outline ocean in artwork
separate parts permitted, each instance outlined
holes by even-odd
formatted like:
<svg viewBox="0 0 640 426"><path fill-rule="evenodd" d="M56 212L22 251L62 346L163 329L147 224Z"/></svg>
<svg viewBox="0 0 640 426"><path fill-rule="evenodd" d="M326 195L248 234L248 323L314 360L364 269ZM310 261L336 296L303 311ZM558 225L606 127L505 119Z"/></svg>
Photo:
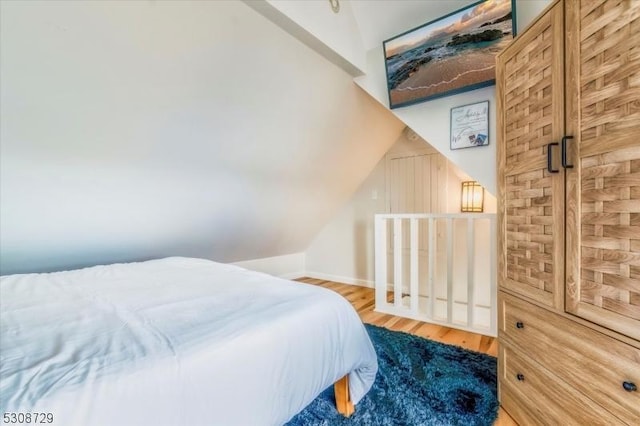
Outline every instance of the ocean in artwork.
<svg viewBox="0 0 640 426"><path fill-rule="evenodd" d="M406 40L401 40L394 44L385 45L388 82L391 104L393 106L409 103L426 98L434 97L439 94L495 79L495 55L503 49L513 38L511 13L509 1L493 1L509 6L505 14L497 17L471 20L465 25L464 18L474 11L451 17L447 26L433 29L424 28L422 38L417 37L409 38L412 34L405 35Z"/></svg>

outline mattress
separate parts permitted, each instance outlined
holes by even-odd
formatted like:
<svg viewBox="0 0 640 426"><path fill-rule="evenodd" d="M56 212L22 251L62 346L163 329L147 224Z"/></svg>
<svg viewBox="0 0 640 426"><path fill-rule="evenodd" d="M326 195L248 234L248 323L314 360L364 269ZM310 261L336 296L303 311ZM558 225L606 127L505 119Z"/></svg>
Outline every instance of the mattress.
<svg viewBox="0 0 640 426"><path fill-rule="evenodd" d="M372 386L377 370L376 355L362 322L349 302L335 292L315 286L292 282L233 266L200 259L174 257L136 263L107 265L57 273L12 275L0 277L0 413L37 413L51 415L56 425L282 425L341 377L349 373L351 398L356 404Z"/></svg>

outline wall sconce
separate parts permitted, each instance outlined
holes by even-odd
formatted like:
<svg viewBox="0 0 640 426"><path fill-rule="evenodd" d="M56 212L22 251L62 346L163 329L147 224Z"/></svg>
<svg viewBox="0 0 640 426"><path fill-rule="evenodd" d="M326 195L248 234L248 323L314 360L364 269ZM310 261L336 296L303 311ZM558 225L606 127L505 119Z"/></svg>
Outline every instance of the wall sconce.
<svg viewBox="0 0 640 426"><path fill-rule="evenodd" d="M461 208L461 212L483 212L484 196L484 189L478 182L472 181L466 181L462 183Z"/></svg>

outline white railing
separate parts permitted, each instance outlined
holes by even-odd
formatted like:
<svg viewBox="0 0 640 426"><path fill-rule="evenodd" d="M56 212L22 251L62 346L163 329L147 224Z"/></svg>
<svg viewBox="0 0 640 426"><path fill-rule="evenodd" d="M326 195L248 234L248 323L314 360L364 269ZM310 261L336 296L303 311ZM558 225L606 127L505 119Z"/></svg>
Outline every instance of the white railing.
<svg viewBox="0 0 640 426"><path fill-rule="evenodd" d="M496 236L496 214L376 214L375 219L375 295L376 311L443 325L493 336L497 335Z"/></svg>

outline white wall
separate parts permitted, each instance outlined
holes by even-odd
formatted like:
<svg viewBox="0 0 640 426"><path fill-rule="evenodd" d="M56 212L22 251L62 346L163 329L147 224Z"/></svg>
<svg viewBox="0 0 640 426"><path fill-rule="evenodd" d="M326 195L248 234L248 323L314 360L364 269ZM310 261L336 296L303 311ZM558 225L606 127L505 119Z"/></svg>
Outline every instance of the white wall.
<svg viewBox="0 0 640 426"><path fill-rule="evenodd" d="M342 9L340 14L332 14L326 1L314 1L297 2L285 0L262 0L257 3L268 3L285 16L306 29L324 44L319 47L310 43L318 51L326 54L324 47L328 47L341 57L365 71L365 75L356 78L356 82L382 104L388 107L388 102L382 45L384 40L431 21L473 3L476 0L405 0L401 1L387 0L375 0L341 1ZM496 129L495 88L494 86L393 110L394 114L442 153L451 161L479 182L492 194L496 194ZM478 149L450 151L449 146L449 124L451 107L489 100L490 109L489 120L489 145ZM516 0L516 28L521 31L549 4L550 0ZM291 23L279 23L291 32ZM362 60L361 45L366 49L366 58ZM354 26L359 29L360 37L354 34ZM304 41L306 37L292 33Z"/></svg>
<svg viewBox="0 0 640 426"><path fill-rule="evenodd" d="M339 1L339 13L334 13L328 0L308 0L302 1L280 0L242 0L248 5L318 52L334 63L353 75L362 75L366 66L365 51L362 40L351 6L351 2L346 0Z"/></svg>
<svg viewBox="0 0 640 426"><path fill-rule="evenodd" d="M496 194L496 133L495 86L484 88L393 110L394 114L451 161L480 183L492 194ZM381 103L388 107L388 99L382 42L395 34L399 34L417 25L428 22L442 15L460 8L470 2L430 2L428 7L417 2L402 2L405 7L404 11L412 11L410 25L404 15L383 13L387 8L391 8L395 2L382 2L366 8L362 5L355 7L357 17L358 7L370 12L358 22L367 22L368 34L364 36L366 46L374 46L373 39L378 38L378 45L367 52L367 72L364 76L356 78L356 82ZM489 145L471 150L449 150L449 128L451 107L489 100L490 109L489 120ZM517 27L523 30L547 5L550 0L520 0L516 2ZM379 32L373 32L373 25L384 16L388 16ZM394 16L401 19L393 20Z"/></svg>
<svg viewBox="0 0 640 426"><path fill-rule="evenodd" d="M106 262L135 260L168 255L194 255L226 262L300 253L375 165L403 126L351 84L351 77L242 3L226 1L100 2L0 2L0 273L54 270ZM382 40L469 3L471 1L342 1L340 17L333 16L324 0L316 0L324 16L314 28L312 13L299 17L319 39L317 43L349 58L342 70L361 67L351 13L357 24L371 60L373 45L381 46ZM431 110L414 107L419 129L433 127L434 146L445 124ZM548 0L518 0L518 21L520 29L547 4ZM376 60L369 73L384 72L383 63ZM368 88L375 95L380 89L375 76ZM294 5L276 0L260 0L292 9ZM382 94L376 98L387 103L382 79ZM433 109L447 110L447 105L434 105ZM481 91L470 98L487 98ZM331 25L341 21L339 32Z"/></svg>
<svg viewBox="0 0 640 426"><path fill-rule="evenodd" d="M247 260L233 263L236 265L253 271L257 271L287 279L294 279L306 276L305 269L305 253L299 253L259 259Z"/></svg>
<svg viewBox="0 0 640 426"><path fill-rule="evenodd" d="M383 158L349 200L332 220L323 227L306 250L306 272L309 276L362 285L373 286L374 278L374 214L387 213L386 191L385 158ZM447 170L447 189L446 210L442 213L460 213L460 203L461 181L470 179L465 173L450 164ZM396 151L407 151L408 147L419 147L427 143L407 140L404 132L390 149ZM485 194L485 213L495 213L497 204L494 195ZM466 232L459 232L463 237Z"/></svg>
<svg viewBox="0 0 640 426"><path fill-rule="evenodd" d="M0 220L0 269L2 274L63 269L94 264L175 255L197 256L227 262L300 253L364 179L401 131L402 125L353 84L351 76L304 45L240 1L93 2L0 2Z"/></svg>
<svg viewBox="0 0 640 426"><path fill-rule="evenodd" d="M359 29L361 33L364 46L367 51L381 46L382 41L419 26L476 2L478 0L404 0L400 1L394 0L358 0L351 2Z"/></svg>
<svg viewBox="0 0 640 426"><path fill-rule="evenodd" d="M359 285L372 286L374 277L374 261L373 257L374 237L374 224L373 220L376 213L384 213L386 208L385 191L385 159L383 158L349 200L315 237L306 250L305 257L306 275L318 278ZM374 191L377 195L376 200L372 198Z"/></svg>
<svg viewBox="0 0 640 426"><path fill-rule="evenodd" d="M517 28L519 33L525 30L531 23L553 0L516 0L517 14Z"/></svg>
<svg viewBox="0 0 640 426"><path fill-rule="evenodd" d="M478 181L491 193L496 194L496 157L495 94L495 87L488 87L480 89L405 107L392 110L395 115L435 148L461 169ZM450 150L449 136L450 132L450 111L453 107L489 100L489 145L472 149ZM381 46L368 53L369 71L365 76L356 78L356 82L384 105L388 105L384 68L379 65L384 62L383 50Z"/></svg>
<svg viewBox="0 0 640 426"><path fill-rule="evenodd" d="M411 29L420 26L475 2L478 0L404 0L400 1L394 0L359 0L350 2L356 21L361 33L364 47L367 51L381 46L383 41ZM517 28L519 32L549 4L551 0L516 0L517 22Z"/></svg>
<svg viewBox="0 0 640 426"><path fill-rule="evenodd" d="M461 180L477 180L489 191L485 195L485 212L496 213L496 199L492 194L496 193L495 87L488 87L473 91L393 110L394 114L449 159L458 169L450 168L450 188L459 188ZM307 273L340 281L367 285L373 283L373 214L385 212L384 195L384 161L381 161L363 184L333 220L324 227L306 251ZM357 83L384 105L388 105L382 41L417 26L471 3L471 1L434 1L408 0L400 2L379 0L351 2L367 50L367 74L356 79ZM490 103L490 143L487 147L450 151L449 146L449 114L452 107L489 99ZM550 0L518 0L516 5L518 30L522 31L550 2ZM459 212L459 192L450 194L448 201L448 212ZM371 193L376 190L379 200L371 200Z"/></svg>

